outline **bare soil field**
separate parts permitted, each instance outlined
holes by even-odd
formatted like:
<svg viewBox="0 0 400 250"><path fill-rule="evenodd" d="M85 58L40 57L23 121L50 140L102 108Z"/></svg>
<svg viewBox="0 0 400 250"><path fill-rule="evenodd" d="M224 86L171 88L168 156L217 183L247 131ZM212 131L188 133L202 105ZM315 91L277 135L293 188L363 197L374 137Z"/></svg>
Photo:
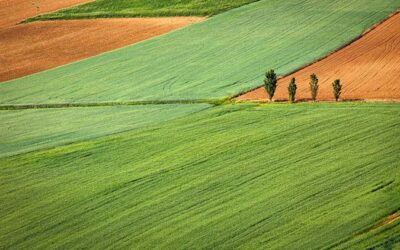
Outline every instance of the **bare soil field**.
<svg viewBox="0 0 400 250"><path fill-rule="evenodd" d="M42 13L49 12L88 2L88 0L4 0L0 0L0 56L0 82L17 78L66 64L141 41L173 30L204 19L199 17L144 18L116 19L104 19L37 22L21 25L16 24L28 18Z"/></svg>
<svg viewBox="0 0 400 250"><path fill-rule="evenodd" d="M314 73L318 75L320 86L318 97L319 100L333 100L332 88L331 84L336 79L341 79L343 85L343 89L341 98L345 99L382 100L400 100L400 14L397 13L358 40L348 46L309 66L279 80L274 100L287 100L287 87L292 77L296 78L298 88L296 97L299 99L310 99L309 82L309 78L310 74ZM264 88L259 88L236 98L236 100L264 100L267 96Z"/></svg>
<svg viewBox="0 0 400 250"><path fill-rule="evenodd" d="M30 17L35 16L42 13L51 12L63 8L69 7L84 3L92 1L90 0L0 0L0 29L6 27L14 26L16 24Z"/></svg>
<svg viewBox="0 0 400 250"><path fill-rule="evenodd" d="M81 20L37 22L0 29L0 64L3 65L0 69L0 82L20 77L55 67L96 55L100 53L122 47L180 28L194 22L200 21L204 19L200 17L169 17L167 18L145 18Z"/></svg>

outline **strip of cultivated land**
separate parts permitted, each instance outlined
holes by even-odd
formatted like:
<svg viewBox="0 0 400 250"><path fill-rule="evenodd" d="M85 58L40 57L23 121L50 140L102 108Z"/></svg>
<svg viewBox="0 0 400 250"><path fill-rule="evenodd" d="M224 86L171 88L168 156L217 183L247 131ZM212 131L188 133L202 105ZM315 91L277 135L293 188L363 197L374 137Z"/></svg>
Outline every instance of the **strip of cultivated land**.
<svg viewBox="0 0 400 250"><path fill-rule="evenodd" d="M54 11L64 8L69 7L80 4L90 2L90 0L34 0L30 1L26 0L2 0L0 3L0 29L13 26L18 23L28 18L42 13Z"/></svg>
<svg viewBox="0 0 400 250"><path fill-rule="evenodd" d="M163 105L148 105L97 107L85 107L50 109L10 110L6 110L0 111L0 129L2 132L0 135L0 156L10 155L52 147L87 139L94 138L129 130L135 129L170 120L203 110L211 106L206 104L189 105L180 105L167 104Z"/></svg>
<svg viewBox="0 0 400 250"><path fill-rule="evenodd" d="M28 19L27 21L69 19L77 19L121 17L148 17L171 16L208 16L213 15L254 2L259 1L260 0L216 0L161 0L120 0L116 1L112 0L97 0L94 2L90 3L52 13L42 15Z"/></svg>
<svg viewBox="0 0 400 250"><path fill-rule="evenodd" d="M163 18L108 19L37 22L0 29L0 60L3 64L0 68L0 81L6 81L42 71L100 54L104 52L130 45L183 27L192 23L204 20L204 18L198 17L167 17Z"/></svg>
<svg viewBox="0 0 400 250"><path fill-rule="evenodd" d="M287 88L291 78L295 77L297 80L298 90L296 96L300 99L310 99L309 81L310 75L316 73L320 81L320 86L318 95L318 99L327 100L333 100L332 87L332 82L336 79L340 78L344 86L341 97L345 99L400 99L400 13L398 13L355 42L322 60L303 69L279 80L275 96L276 100L287 100L288 96ZM266 90L262 87L235 98L238 100L267 100Z"/></svg>
<svg viewBox="0 0 400 250"><path fill-rule="evenodd" d="M18 0L12 2L4 1L0 3L0 12L5 18L0 21L0 62L4 65L0 69L0 82L14 79L70 63L139 42L183 27L189 24L203 20L205 17L187 17L193 15L205 15L214 14L244 5L256 0L226 1L199 1L191 0L184 3L180 1L101 1L63 0L54 2L46 0L24 1ZM44 12L54 11L60 8L69 7L73 5L77 6L70 9L64 9L59 12L66 13L83 11L90 12L89 16L79 14L76 18L75 15L61 19L79 19L96 18L96 20L83 20L48 22L42 22L26 25L14 25L25 19ZM103 19L97 19L101 17L129 17L144 16L171 16L167 18ZM55 19L41 17L40 20ZM90 4L78 5L78 4L92 2ZM177 17L182 13L185 17ZM164 12L169 10L169 15ZM44 14L50 16L55 14ZM143 13L152 13L147 15Z"/></svg>
<svg viewBox="0 0 400 250"><path fill-rule="evenodd" d="M262 83L264 71L268 68L275 68L279 74L286 74L307 63L314 61L361 34L364 30L383 19L400 6L399 2L394 0L382 1L353 0L327 1L312 0L294 1L263 0L213 17L201 23L195 24L175 32L131 46L62 67L5 83L0 85L0 99L3 104L56 103L134 100L153 100L218 98L230 96L258 86Z"/></svg>
<svg viewBox="0 0 400 250"><path fill-rule="evenodd" d="M0 247L37 249L52 248L136 248L147 249L157 247L167 249L209 248L262 248L303 249L331 247L351 247L395 244L398 239L398 220L390 224L381 223L400 208L400 146L398 142L400 135L400 110L397 104L383 104L338 103L334 104L223 105L168 122L155 124L118 134L49 149L44 149L24 154L0 158ZM34 134L48 134L43 128L53 129L52 116L66 113L51 114L40 124L43 129L34 128ZM12 126L14 136L26 138L26 127ZM20 123L22 118L16 115L12 124Z"/></svg>

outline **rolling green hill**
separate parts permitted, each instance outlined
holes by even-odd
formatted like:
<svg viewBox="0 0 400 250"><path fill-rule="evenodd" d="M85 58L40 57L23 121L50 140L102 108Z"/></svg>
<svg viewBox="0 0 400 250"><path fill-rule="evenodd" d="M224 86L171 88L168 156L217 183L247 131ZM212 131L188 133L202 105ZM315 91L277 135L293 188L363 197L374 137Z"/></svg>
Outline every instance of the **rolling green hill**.
<svg viewBox="0 0 400 250"><path fill-rule="evenodd" d="M292 1L263 0L215 16L201 23L195 24L175 32L131 46L72 64L4 83L0 85L0 104L92 102L131 100L174 100L227 97L260 85L266 68L275 68L279 74L285 74L324 55L356 37L364 30L383 19L400 6L399 0L340 0L336 1L320 0L300 0Z"/></svg>
<svg viewBox="0 0 400 250"><path fill-rule="evenodd" d="M376 104L342 103L341 104L255 105L223 105L181 118L101 138L87 140L51 149L45 149L20 155L0 158L0 248L36 249L55 248L135 248L140 249L161 248L166 249L243 248L320 249L324 247L398 246L398 223L382 226L371 231L369 229L400 208L400 146L398 142L400 135L400 110L397 104ZM47 119L41 125L51 124Z"/></svg>
<svg viewBox="0 0 400 250"><path fill-rule="evenodd" d="M120 0L116 1L110 0L99 0L89 3L47 14L28 19L27 21L65 19L71 19L115 17L143 17L166 16L203 16L214 15L224 11L244 5L258 0L182 0Z"/></svg>
<svg viewBox="0 0 400 250"><path fill-rule="evenodd" d="M51 147L59 146L64 144L121 132L147 126L156 123L160 123L200 111L210 106L206 104L188 105L146 105L124 106L98 107L84 107L53 109L2 110L0 114L0 156L14 154Z"/></svg>

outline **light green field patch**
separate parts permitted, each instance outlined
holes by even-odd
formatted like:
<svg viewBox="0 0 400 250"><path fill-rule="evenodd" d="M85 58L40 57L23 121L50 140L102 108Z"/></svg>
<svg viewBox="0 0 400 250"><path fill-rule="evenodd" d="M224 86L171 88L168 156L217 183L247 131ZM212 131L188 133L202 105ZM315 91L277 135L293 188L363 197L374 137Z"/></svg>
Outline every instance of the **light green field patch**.
<svg viewBox="0 0 400 250"><path fill-rule="evenodd" d="M191 105L147 105L125 106L101 107L79 108L43 109L13 110L7 111L0 111L0 156L20 153L50 147L58 146L64 144L88 139L138 128L167 121L205 109L210 106L205 104Z"/></svg>

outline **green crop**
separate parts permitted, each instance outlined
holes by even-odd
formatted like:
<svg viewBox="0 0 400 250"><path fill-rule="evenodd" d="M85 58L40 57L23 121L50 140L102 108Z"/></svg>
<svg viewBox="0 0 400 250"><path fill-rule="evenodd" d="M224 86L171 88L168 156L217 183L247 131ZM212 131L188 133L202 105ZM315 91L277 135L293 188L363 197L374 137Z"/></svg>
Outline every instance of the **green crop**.
<svg viewBox="0 0 400 250"><path fill-rule="evenodd" d="M332 104L223 105L173 120L99 138L85 140L51 149L42 149L24 154L0 158L0 247L17 249L75 248L198 249L223 248L227 249L242 248L320 249L326 247L394 245L398 242L398 223L369 230L395 211L400 210L400 146L398 140L400 136L400 110L397 104L338 103ZM42 124L43 134L51 122L45 119Z"/></svg>
<svg viewBox="0 0 400 250"><path fill-rule="evenodd" d="M27 22L42 20L73 19L104 18L127 17L149 17L172 16L205 16L214 15L224 11L257 1L257 0L181 0L105 0L97 0L97 1L62 10L52 13L45 14L28 19Z"/></svg>

